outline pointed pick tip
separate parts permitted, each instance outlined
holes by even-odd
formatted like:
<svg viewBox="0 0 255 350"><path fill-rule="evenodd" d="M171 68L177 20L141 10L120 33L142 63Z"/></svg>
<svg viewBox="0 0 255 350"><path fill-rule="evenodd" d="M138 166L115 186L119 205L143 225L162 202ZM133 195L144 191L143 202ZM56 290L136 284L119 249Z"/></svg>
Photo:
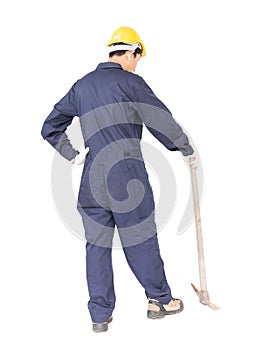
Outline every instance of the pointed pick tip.
<svg viewBox="0 0 255 350"><path fill-rule="evenodd" d="M208 305L211 309L215 310L219 310L221 308L215 305L210 302Z"/></svg>
<svg viewBox="0 0 255 350"><path fill-rule="evenodd" d="M193 285L195 284L191 283L191 285L193 289L196 293L199 292L198 288Z"/></svg>

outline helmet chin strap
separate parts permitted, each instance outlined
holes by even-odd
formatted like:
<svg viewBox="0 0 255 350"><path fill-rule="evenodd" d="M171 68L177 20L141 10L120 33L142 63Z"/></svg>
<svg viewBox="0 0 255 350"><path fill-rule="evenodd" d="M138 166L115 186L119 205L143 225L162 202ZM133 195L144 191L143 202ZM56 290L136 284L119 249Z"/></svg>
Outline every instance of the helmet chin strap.
<svg viewBox="0 0 255 350"><path fill-rule="evenodd" d="M127 51L132 50L130 51L135 51L137 48L142 49L142 45L141 47L140 43L128 44L130 43L122 43L124 44L111 45L109 48L109 53L117 51Z"/></svg>

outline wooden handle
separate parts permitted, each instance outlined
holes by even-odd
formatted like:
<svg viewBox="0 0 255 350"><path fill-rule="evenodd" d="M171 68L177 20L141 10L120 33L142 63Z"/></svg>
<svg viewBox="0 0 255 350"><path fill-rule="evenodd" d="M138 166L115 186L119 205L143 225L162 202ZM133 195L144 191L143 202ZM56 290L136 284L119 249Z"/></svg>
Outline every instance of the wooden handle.
<svg viewBox="0 0 255 350"><path fill-rule="evenodd" d="M196 228L197 245L198 257L199 269L200 283L200 287L201 291L207 291L206 273L205 268L204 254L203 245L202 228L200 211L199 200L197 181L196 168L193 168L191 164L190 163L190 168L192 187L193 199L194 209ZM195 159L191 158L190 158L190 162L191 162Z"/></svg>

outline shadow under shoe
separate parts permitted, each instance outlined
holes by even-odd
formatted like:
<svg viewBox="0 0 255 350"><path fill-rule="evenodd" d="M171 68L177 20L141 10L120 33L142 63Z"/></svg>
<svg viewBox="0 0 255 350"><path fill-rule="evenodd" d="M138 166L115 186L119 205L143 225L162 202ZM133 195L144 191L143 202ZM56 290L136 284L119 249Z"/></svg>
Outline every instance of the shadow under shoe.
<svg viewBox="0 0 255 350"><path fill-rule="evenodd" d="M168 304L164 304L154 299L149 299L148 306L147 317L151 319L159 319L164 317L167 315L171 315L179 313L184 310L184 305L182 301L183 300L173 298Z"/></svg>
<svg viewBox="0 0 255 350"><path fill-rule="evenodd" d="M107 321L103 323L93 323L92 325L92 329L93 331L98 333L107 331L108 329L108 324L112 322L113 319L112 316L111 316L108 321Z"/></svg>

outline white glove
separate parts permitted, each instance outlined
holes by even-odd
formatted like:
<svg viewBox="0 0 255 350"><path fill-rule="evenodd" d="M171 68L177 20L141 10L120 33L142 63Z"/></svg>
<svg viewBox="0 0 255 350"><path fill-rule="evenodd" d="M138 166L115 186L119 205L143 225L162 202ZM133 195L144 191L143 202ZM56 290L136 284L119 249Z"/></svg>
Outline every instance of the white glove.
<svg viewBox="0 0 255 350"><path fill-rule="evenodd" d="M187 164L193 168L197 168L199 164L198 163L198 158L194 152L192 155L186 156L184 157Z"/></svg>
<svg viewBox="0 0 255 350"><path fill-rule="evenodd" d="M79 152L81 153L77 154L75 158L72 161L71 160L72 164L76 165L80 165L84 163L86 156L86 155L88 152L89 151L84 148L82 148Z"/></svg>

